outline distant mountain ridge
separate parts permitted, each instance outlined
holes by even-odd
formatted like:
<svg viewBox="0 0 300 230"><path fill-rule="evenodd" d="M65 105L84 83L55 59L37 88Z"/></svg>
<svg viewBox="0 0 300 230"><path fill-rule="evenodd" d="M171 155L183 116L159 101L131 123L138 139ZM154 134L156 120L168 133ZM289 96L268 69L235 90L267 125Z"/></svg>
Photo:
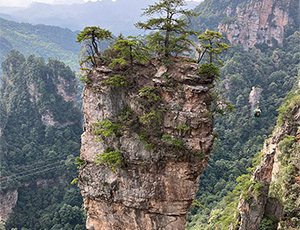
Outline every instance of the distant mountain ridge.
<svg viewBox="0 0 300 230"><path fill-rule="evenodd" d="M141 32L135 28L133 24L140 20L141 20L142 9L153 3L153 0L118 0L114 2L110 0L103 0L96 2L88 2L83 4L61 5L53 5L42 3L33 3L27 8L18 8L14 9L10 7L0 7L0 13L6 14L12 17L14 21L25 22L33 24L42 24L58 26L71 29L72 30L82 30L84 27L96 25L108 29L117 35L121 32L125 35L136 35ZM187 8L192 9L197 6L200 2L187 1Z"/></svg>
<svg viewBox="0 0 300 230"><path fill-rule="evenodd" d="M18 50L26 56L33 54L37 56L41 56L46 59L51 58L55 58L63 61L74 69L78 67L77 61L80 45L76 41L77 32L74 32L68 29L65 29L54 26L38 25L33 25L26 23L19 23L6 20L0 17L0 63L4 60L8 51L12 49Z"/></svg>

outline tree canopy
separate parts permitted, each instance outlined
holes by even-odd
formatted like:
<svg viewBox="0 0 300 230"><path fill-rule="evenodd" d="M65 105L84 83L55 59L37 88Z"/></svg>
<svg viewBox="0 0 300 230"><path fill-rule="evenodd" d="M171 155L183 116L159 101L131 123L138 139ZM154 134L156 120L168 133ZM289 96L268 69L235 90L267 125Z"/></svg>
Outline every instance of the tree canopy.
<svg viewBox="0 0 300 230"><path fill-rule="evenodd" d="M226 50L230 48L230 46L225 43L221 42L220 40L225 38L221 35L221 33L213 31L207 30L204 33L198 37L198 39L200 42L200 48L197 48L197 50L199 54L198 62L201 62L202 59L206 52L207 54L208 52L209 58L208 57L209 63L212 63L213 62L213 58L215 58L218 56L217 55L221 54L223 50Z"/></svg>
<svg viewBox="0 0 300 230"><path fill-rule="evenodd" d="M144 13L141 15L151 16L156 15L160 15L156 18L151 18L144 22L139 22L134 25L140 29L157 31L156 32L148 36L150 45L151 43L153 48L155 47L154 51L159 55L163 55L167 57L172 53L176 51L176 53L181 52L188 50L188 44L192 44L192 41L188 39L188 36L196 33L187 29L190 29L186 18L197 15L191 11L183 9L183 7L186 4L184 0L160 0L159 2L149 6L148 8L144 9ZM181 50L176 50L176 48L181 47Z"/></svg>
<svg viewBox="0 0 300 230"><path fill-rule="evenodd" d="M80 42L85 42L86 51L87 51L89 55L88 54L87 60L91 61L93 65L93 66L97 66L97 58L100 59L101 55L99 50L98 43L104 40L107 40L112 39L112 35L110 31L108 30L102 29L99 27L94 26L92 27L85 27L83 31L80 32L77 36L77 42L82 43Z"/></svg>

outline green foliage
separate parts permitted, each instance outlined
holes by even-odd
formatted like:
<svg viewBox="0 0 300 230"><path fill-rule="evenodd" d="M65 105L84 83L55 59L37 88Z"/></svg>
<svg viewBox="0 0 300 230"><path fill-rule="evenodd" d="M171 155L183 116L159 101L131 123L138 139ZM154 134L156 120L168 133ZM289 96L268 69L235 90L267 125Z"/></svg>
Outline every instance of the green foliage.
<svg viewBox="0 0 300 230"><path fill-rule="evenodd" d="M6 230L5 226L5 222L1 220L0 223L0 230Z"/></svg>
<svg viewBox="0 0 300 230"><path fill-rule="evenodd" d="M14 214L10 216L6 223L6 229L10 229L14 228L19 229L80 229L85 229L85 215L83 207L76 205L82 203L82 198L78 188L63 188L67 186L58 184L56 186L46 189L30 190L23 187L18 190L18 202L14 210Z"/></svg>
<svg viewBox="0 0 300 230"><path fill-rule="evenodd" d="M250 0L241 0L229 1L211 0L207 0L202 2L193 10L200 15L190 18L191 22L191 28L194 30L203 30L203 31L207 29L212 30L217 30L217 28L224 18L228 17L232 17L235 16L235 10L229 11L226 9L236 9L238 5L240 9L246 8L245 7Z"/></svg>
<svg viewBox="0 0 300 230"><path fill-rule="evenodd" d="M123 134L123 126L122 124L114 123L110 121L107 119L105 119L101 121L98 119L99 120L95 123L92 123L92 126L99 128L99 129L94 130L94 132L92 132L96 135L100 135L103 137L114 136L112 135L118 136ZM97 140L101 141L102 140L101 137Z"/></svg>
<svg viewBox="0 0 300 230"><path fill-rule="evenodd" d="M286 135L286 137L279 143L278 147L281 153L282 153L279 158L281 162L284 166L286 166L290 163L290 159L291 159L293 153L297 147L298 144L296 142L295 136L290 136Z"/></svg>
<svg viewBox="0 0 300 230"><path fill-rule="evenodd" d="M145 143L145 148L150 148L150 149L154 147L154 146L153 142L152 144L149 138L150 136L145 130L141 130L141 134L137 137Z"/></svg>
<svg viewBox="0 0 300 230"><path fill-rule="evenodd" d="M126 87L128 84L126 80L126 77L124 76L118 75L114 75L116 76L110 77L110 79L106 81L102 81L102 84L106 85L110 85L113 88L124 86Z"/></svg>
<svg viewBox="0 0 300 230"><path fill-rule="evenodd" d="M132 109L127 105L125 106L124 107L117 116L117 120L122 123L123 123L129 120L131 117L133 113Z"/></svg>
<svg viewBox="0 0 300 230"><path fill-rule="evenodd" d="M299 100L300 102L300 93L298 90L297 93L291 92L287 95L283 102L278 110L279 114L277 121L277 125L281 125L285 122L294 122L294 116L293 111L295 107L300 106Z"/></svg>
<svg viewBox="0 0 300 230"><path fill-rule="evenodd" d="M200 48L196 49L199 54L198 61L198 63L200 63L206 53L210 56L209 57L208 59L209 63L213 63L213 59L216 59L218 55L219 55L225 50L229 49L231 47L224 43L220 42L221 39L225 39L226 38L222 37L221 33L213 31L206 30L203 34L198 37L198 39L200 42ZM222 66L222 62L219 61L219 62L215 60L214 62L216 62Z"/></svg>
<svg viewBox="0 0 300 230"><path fill-rule="evenodd" d="M237 21L237 18L235 17L224 17L222 21L221 20L221 24L232 24Z"/></svg>
<svg viewBox="0 0 300 230"><path fill-rule="evenodd" d="M180 148L184 148L183 143L183 141L179 139L174 139L170 136L172 135L163 134L162 137L161 141L162 139L162 141L173 145Z"/></svg>
<svg viewBox="0 0 300 230"><path fill-rule="evenodd" d="M199 70L200 71L198 71L200 75L204 75L210 77L212 77L218 79L221 77L220 70L220 68L219 68L213 64L211 63L205 63L201 65L200 64Z"/></svg>
<svg viewBox="0 0 300 230"><path fill-rule="evenodd" d="M124 66L127 64L126 60L125 59L121 57L122 58L114 58L110 64L108 65L112 67L113 67L119 64L119 65Z"/></svg>
<svg viewBox="0 0 300 230"><path fill-rule="evenodd" d="M279 222L278 221L278 220L276 216L265 215L261 221L260 223L259 230L272 230L274 229L274 225Z"/></svg>
<svg viewBox="0 0 300 230"><path fill-rule="evenodd" d="M299 158L299 154L300 148L299 143L297 143L294 136L286 136L279 144L278 146L281 153L280 157L277 158L280 162L280 170L277 175L277 181L271 184L270 189L269 195L277 199L283 203L283 217L280 222L281 225L284 229L286 226L290 226L294 227L299 226L299 221L300 217L299 210L299 206L300 186L298 181L296 178L299 174L299 168L296 166Z"/></svg>
<svg viewBox="0 0 300 230"><path fill-rule="evenodd" d="M87 75L82 75L80 78L80 82L82 83L91 84L91 81L89 80Z"/></svg>
<svg viewBox="0 0 300 230"><path fill-rule="evenodd" d="M80 32L77 36L77 41L75 41L79 43L83 42L85 44L86 52L88 53L88 57L85 59L85 63L86 62L90 61L92 64L92 66L97 66L99 61L101 60L101 56L98 43L104 40L107 40L112 39L112 35L110 31L103 29L99 28L101 27L91 26L93 27L85 27L83 31Z"/></svg>
<svg viewBox="0 0 300 230"><path fill-rule="evenodd" d="M112 64L111 62L110 66L115 66L118 62L120 65L124 65L128 62L125 61L130 61L130 64L133 69L133 61L136 60L140 61L142 63L147 63L150 55L148 49L144 43L140 38L139 36L135 37L134 36L130 36L126 39L121 36L119 38L111 47L116 53L117 54L115 59L113 59Z"/></svg>
<svg viewBox="0 0 300 230"><path fill-rule="evenodd" d="M153 103L157 102L162 101L161 97L157 95L154 91L154 87L150 87L146 86L145 87L140 90L139 89L140 97L147 99L147 100L149 103Z"/></svg>
<svg viewBox="0 0 300 230"><path fill-rule="evenodd" d="M60 60L61 60L74 69L78 69L78 64L77 59L80 46L75 43L76 39L76 32L71 31L71 30L54 26L48 26L40 24L38 25L32 25L28 23L19 23L12 21L8 21L0 17L0 22L1 26L0 31L1 36L0 40L1 46L6 48L2 51L1 49L0 56L0 62L4 61L8 52L13 49L19 50L22 53L27 57L32 54L42 56L47 60L48 58L55 57Z"/></svg>
<svg viewBox="0 0 300 230"><path fill-rule="evenodd" d="M78 178L74 178L71 183L73 185L78 183Z"/></svg>
<svg viewBox="0 0 300 230"><path fill-rule="evenodd" d="M196 14L191 11L185 10L182 8L186 3L182 0L161 0L153 5L151 5L145 9L143 15L147 16L158 15L157 19L152 17L144 23L140 22L136 23L135 26L140 29L158 31L148 36L150 48L154 53L160 56L168 57L172 53L178 54L190 50L190 46L193 42L187 38L190 35L195 34L195 32L188 30L188 23L184 17L177 17L181 15L186 17L195 16Z"/></svg>
<svg viewBox="0 0 300 230"><path fill-rule="evenodd" d="M67 182L78 176L74 164L75 156L79 156L80 150L80 136L82 132L80 111L76 108L74 103L65 99L57 93L57 88L61 87L67 97L75 94L75 76L72 70L63 63L56 60L50 60L46 63L42 58L37 58L32 55L26 58L19 51L11 51L1 66L6 77L1 85L0 94L0 126L2 130L0 149L1 193L14 189L18 189L18 200L13 212L6 224L7 229L17 228L22 229L50 229L58 224L63 228L68 227L73 230L77 226L84 228L85 217L84 212L81 208L82 200L79 189ZM58 212L64 204L70 205L76 219L62 219L63 211ZM36 185L37 178L48 183L45 187Z"/></svg>
<svg viewBox="0 0 300 230"><path fill-rule="evenodd" d="M77 42L79 43L85 41L97 42L108 39L112 39L112 35L110 31L103 29L102 29L99 27L91 26L93 27L85 27L83 31L80 32L77 36ZM96 45L94 48L97 47ZM96 52L99 50L95 51Z"/></svg>
<svg viewBox="0 0 300 230"><path fill-rule="evenodd" d="M278 114L277 109L280 105L287 92L291 91L299 77L298 70L298 62L295 56L299 55L299 49L295 39L300 39L299 33L295 32L290 34L285 40L284 48L268 48L263 51L255 47L245 52L240 46L230 48L222 58L224 65L221 69L222 76L218 83L218 88L227 90L221 93L221 97L229 101L235 108L235 113L228 113L226 117L216 116L214 130L218 133L220 140L216 139L215 141L211 159L201 176L199 190L197 194L197 198L208 210L202 210L195 208L191 211L188 224L189 228L194 230L203 229L208 229L208 222L211 210L218 209L227 209L227 206L231 207L239 196L237 196L230 202L224 197L232 191L236 184L235 179L241 175L247 173L246 169L250 167L254 154L261 151L263 146L263 142L273 130L275 125ZM253 119L248 98L252 87L259 85L263 90L259 105L261 110L264 115L259 119ZM233 213L230 215L224 215L228 219L222 219L222 223L228 222L235 223L234 213L237 209L235 207L223 213ZM291 109L289 113L282 117L289 116L294 112ZM285 121L294 121L289 118ZM219 183L224 186L215 186ZM213 1L205 1L206 4ZM216 8L220 6L211 6Z"/></svg>
<svg viewBox="0 0 300 230"><path fill-rule="evenodd" d="M85 164L85 161L80 158L81 157L76 157L75 160L76 161L75 164L77 165L81 165Z"/></svg>
<svg viewBox="0 0 300 230"><path fill-rule="evenodd" d="M195 200L193 200L192 206L195 206L200 208L204 208L204 207L200 202L200 200L199 202L196 198Z"/></svg>
<svg viewBox="0 0 300 230"><path fill-rule="evenodd" d="M215 87L212 92L211 94L212 98L212 110L216 116L225 116L231 113L233 113L235 112L235 108L234 107L230 102L226 101L225 100L221 95L222 95L222 93L219 88L217 88Z"/></svg>
<svg viewBox="0 0 300 230"><path fill-rule="evenodd" d="M143 115L144 116L139 116L139 121L143 124L149 127L154 126L154 127L158 126L162 123L161 112L162 111L156 110L152 110L151 112Z"/></svg>
<svg viewBox="0 0 300 230"><path fill-rule="evenodd" d="M190 127L184 124L178 124L177 127L178 130L181 131L189 131L190 129Z"/></svg>
<svg viewBox="0 0 300 230"><path fill-rule="evenodd" d="M120 151L112 148L108 148L103 152L105 153L99 154L97 155L97 159L94 161L97 163L102 164L108 164L108 167L112 169L115 173L116 171L116 165L122 164L123 158Z"/></svg>

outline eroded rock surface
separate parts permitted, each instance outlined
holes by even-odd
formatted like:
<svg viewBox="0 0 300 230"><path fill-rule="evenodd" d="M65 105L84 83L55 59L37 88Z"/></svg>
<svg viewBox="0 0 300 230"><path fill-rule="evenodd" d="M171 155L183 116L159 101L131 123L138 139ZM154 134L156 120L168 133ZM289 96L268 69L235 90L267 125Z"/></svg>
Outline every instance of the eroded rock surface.
<svg viewBox="0 0 300 230"><path fill-rule="evenodd" d="M220 32L226 34L229 41L233 44L241 44L246 50L252 47L256 44L267 44L271 46L278 44L282 46L284 37L285 26L290 25L294 25L300 18L300 2L297 0L286 0L282 1L270 0L261 0L257 1L252 1L245 9L237 8L236 11L236 15L229 20L224 21L224 23L219 25Z"/></svg>
<svg viewBox="0 0 300 230"><path fill-rule="evenodd" d="M197 74L198 64L186 62L179 58L173 60L174 64L167 69L157 60L152 60L148 65L135 64L133 71L104 67L93 69L88 78L91 83L86 85L83 94L83 111L85 119L84 130L82 141L81 158L86 162L79 168L79 182L88 216L87 221L87 229L102 230L130 229L141 230L180 230L184 229L188 212L198 189L198 179L208 162L214 138L213 133L213 117L210 110L211 104L211 90L213 86L213 76L202 76ZM131 117L124 122L124 131L122 135L104 137L102 141L96 143L93 123L107 119L116 122L116 118L125 107L129 107L132 112ZM96 155L104 152L108 148L119 149L123 158L123 163L116 166L115 172L105 164L95 164ZM102 83L115 75L125 75L128 83L127 87L113 87ZM153 102L143 96L140 90L146 87L152 92L160 98ZM155 111L157 118L143 123L140 118ZM141 138L142 133L147 134L147 138Z"/></svg>

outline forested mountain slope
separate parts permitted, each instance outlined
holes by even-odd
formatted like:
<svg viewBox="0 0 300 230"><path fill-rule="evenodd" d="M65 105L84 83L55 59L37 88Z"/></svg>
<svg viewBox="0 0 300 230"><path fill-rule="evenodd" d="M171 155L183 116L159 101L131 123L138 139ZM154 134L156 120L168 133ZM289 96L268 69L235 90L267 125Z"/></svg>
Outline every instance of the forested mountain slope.
<svg viewBox="0 0 300 230"><path fill-rule="evenodd" d="M243 174L247 173L247 168L251 167L253 158L262 148L264 140L271 134L275 126L278 114L277 110L282 102L284 97L293 87L299 77L300 61L300 35L299 24L295 23L291 23L286 26L281 38L282 44L274 43L272 47L267 43L256 44L247 51L239 44L233 46L226 54L223 58L224 64L222 71L222 79L219 84L219 88L226 92L222 93L236 108L236 113L230 114L226 117L220 117L216 119L215 126L215 132L219 139L216 139L212 157L208 166L204 171L200 178L200 187L198 193L197 199L205 208L201 209L196 207L191 210L190 221L187 225L186 229L221 229L222 224L228 223L227 217L222 214L227 205L232 205L232 195L223 198L233 190L237 184L236 179ZM253 112L249 98L252 87L263 89L259 99L259 106L262 112L261 118L253 118ZM291 0L286 4L299 6L299 1ZM293 22L297 22L297 14L289 14L289 17L294 18ZM207 6L215 1L207 1L199 6ZM237 187L234 194L238 193L241 188ZM252 5L263 1L252 1ZM244 10L247 6L247 1L244 1ZM214 5L212 9L213 13L216 5ZM219 13L225 11L220 9ZM228 1L221 1L225 4ZM279 1L273 1L274 4ZM213 19L217 18L219 20L215 15ZM218 22L214 22L216 26ZM238 179L243 180L243 177Z"/></svg>
<svg viewBox="0 0 300 230"><path fill-rule="evenodd" d="M236 218L237 227L241 230L256 229L299 229L300 223L300 151L300 99L299 86L297 81L294 90L289 93L279 110L279 116L277 121L277 125L271 137L266 140L261 155L261 162L254 170L248 185L244 186L238 207Z"/></svg>
<svg viewBox="0 0 300 230"><path fill-rule="evenodd" d="M76 40L77 33L70 30L57 27L53 26L37 25L33 25L26 23L19 23L7 20L0 18L0 62L4 61L5 58L8 51L12 49L18 50L26 56L33 55L44 57L47 61L48 58L56 58L63 61L72 68L78 68L77 59L80 47Z"/></svg>
<svg viewBox="0 0 300 230"><path fill-rule="evenodd" d="M14 227L21 229L83 229L83 213L81 209L82 200L79 191L69 183L76 175L76 167L74 163L74 158L79 155L81 129L81 115L75 104L75 96L76 88L74 72L62 62L50 59L47 64L42 58L37 58L31 55L27 59L17 51L11 51L2 65L4 75L0 93L0 168L1 176L0 197L1 205L0 220L7 220L6 226L8 230Z"/></svg>
<svg viewBox="0 0 300 230"><path fill-rule="evenodd" d="M219 25L225 18L229 17L233 17L236 13L237 8L245 8L247 5L251 0L237 0L233 1L221 0L205 0L193 10L196 12L201 14L200 15L191 19L191 25L193 30L197 31L201 30L204 31L207 29L212 30L216 30Z"/></svg>
<svg viewBox="0 0 300 230"><path fill-rule="evenodd" d="M70 178L57 176L63 172L58 170L35 178L33 184L28 184L26 180L7 181L12 172L19 179L24 179L21 173L30 169L28 165L23 169L20 165L24 163L35 166L35 162L43 162L48 159L53 159L49 163L56 167L55 161L61 154L66 157L69 153L79 151L77 139L80 135L79 125L70 131L65 130L70 126L58 128L65 122L76 118L77 113L67 114L67 109L59 109L64 106L72 111L73 106L69 103L63 103L57 93L56 86L46 87L51 81L51 64L60 62L50 61L47 65L40 59L31 57L26 60L20 54L14 53L6 63L19 62L17 70L6 64L5 71L10 76L3 87L0 105L0 134L2 142L0 146L5 147L0 153L4 163L2 167L6 179L0 182L5 184L3 194L7 194L8 189L7 185L11 183L10 196L3 196L2 200L11 201L16 200L16 191L20 196L14 213L8 221L8 227L25 227L29 229L47 229L73 228L82 226L81 212L78 204L81 199L73 188L65 187L71 177L76 177L73 167L73 158L67 162ZM228 224L231 217L223 215L226 208L237 196L228 196L224 199L237 185L236 178L245 173L252 163L253 156L262 149L264 139L271 134L274 128L278 114L277 110L286 94L290 91L299 77L300 45L300 32L297 24L285 27L281 44L273 43L271 48L267 42L252 45L247 52L238 42L223 57L222 77L218 87L225 91L224 95L236 108L236 112L225 117L217 118L215 124L215 135L220 137L216 141L211 161L201 177L197 199L205 208L192 208L187 229L220 229L222 224ZM56 27L34 26L1 20L4 30L8 34L0 39L1 54L13 48L18 49L27 55L34 51L38 56L53 57L52 50L70 63L76 63L78 50L74 57L72 49L78 49L75 40L76 35L68 30L62 30ZM201 29L216 29L221 21L225 24L236 17L237 6L241 9L247 9L250 0L229 1L225 0L207 0L195 10L202 13L199 17L192 19L192 28L197 31ZM262 117L258 119L253 119L249 97L252 87L263 89L259 105L262 111ZM58 31L65 33L67 40L60 41L59 36L49 40L54 34L44 34L42 28L49 28L59 35ZM28 102L33 98L38 98L42 96L44 102L35 107L38 102ZM43 78L24 77L35 71ZM24 43L37 45L41 49L25 48ZM291 4L298 6L299 0L287 0ZM40 143L43 147L35 149L31 143ZM41 212L30 205L38 202ZM28 29L36 36L30 37L24 28ZM47 195L53 199L39 203ZM34 90L30 91L32 79L35 79ZM238 186L233 195L239 194L241 190ZM22 134L9 137L8 132ZM53 111L53 120L47 111ZM49 41L51 45L44 44L42 40ZM12 167L8 163L8 159L13 162ZM71 147L66 147L65 143L70 143ZM36 223L36 213L40 221ZM65 66L63 72L69 72ZM21 92L17 89L29 89ZM55 181L48 180L54 176ZM8 25L16 30L8 29ZM17 83L17 79L21 79L21 83ZM21 118L27 122L20 122ZM33 186L38 189L32 191ZM263 2L255 0L250 2ZM63 157L62 164L66 161ZM33 69L27 73L27 69ZM60 121L66 117L66 121Z"/></svg>
<svg viewBox="0 0 300 230"><path fill-rule="evenodd" d="M0 7L0 12L10 15L15 21L24 22L35 24L41 24L58 26L64 28L68 28L72 30L81 30L86 26L98 25L102 28L108 29L117 35L120 33L127 35L135 35L141 32L132 25L141 19L142 8L146 8L150 4L154 2L150 0L118 0L116 1L106 0L91 2L76 4L56 4L34 3L29 6L30 7L24 8L9 9ZM194 8L199 2L189 1L187 3L190 9Z"/></svg>

